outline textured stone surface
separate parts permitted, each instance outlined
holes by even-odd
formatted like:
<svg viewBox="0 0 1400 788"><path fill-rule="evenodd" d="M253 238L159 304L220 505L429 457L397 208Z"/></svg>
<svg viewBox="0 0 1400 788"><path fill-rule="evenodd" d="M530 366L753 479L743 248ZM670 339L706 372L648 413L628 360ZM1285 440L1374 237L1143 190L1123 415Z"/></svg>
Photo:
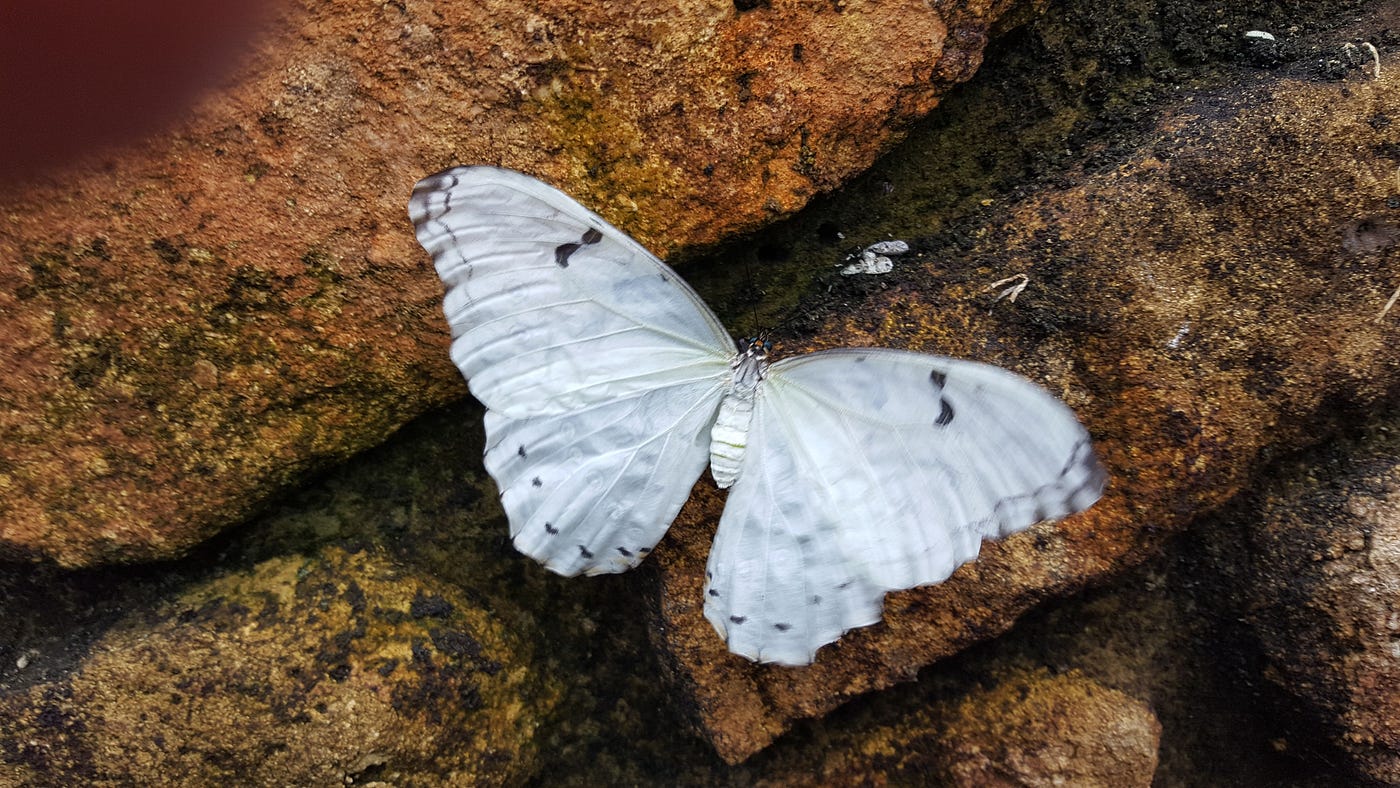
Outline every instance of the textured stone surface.
<svg viewBox="0 0 1400 788"><path fill-rule="evenodd" d="M499 163L550 179L661 253L712 242L792 211L866 166L950 87L976 70L990 25L1012 5L1006 2L772 2L740 11L734 2L592 4L306 2L279 7L248 65L174 129L28 183L0 186L0 313L0 403L0 552L76 565L170 557L244 515L308 471L376 443L408 418L463 391L447 359L437 283L404 218L404 201L417 178L453 163Z"/></svg>
<svg viewBox="0 0 1400 788"><path fill-rule="evenodd" d="M941 750L939 764L948 784L966 786L1151 786L1156 768L1161 725L1147 706L1123 693L1102 686L1082 676L1037 674L1006 676L1000 683L964 698L934 746Z"/></svg>
<svg viewBox="0 0 1400 788"><path fill-rule="evenodd" d="M287 556L193 586L156 607L126 617L101 638L68 676L0 697L0 780L13 784L202 784L325 785L376 780L413 783L502 784L532 771L536 745L532 733L558 697L558 688L538 681L526 668L528 657L493 618L452 589L424 582L375 554L329 548L316 557Z"/></svg>
<svg viewBox="0 0 1400 788"><path fill-rule="evenodd" d="M759 785L931 784L953 786L1100 786L1118 788L1153 785L1161 726L1147 705L1124 693L1103 686L1079 674L1055 675L1041 672L1011 672L957 697L947 698L903 717L898 722L841 733L799 749L790 749L765 764L766 776Z"/></svg>
<svg viewBox="0 0 1400 788"><path fill-rule="evenodd" d="M656 555L664 577L657 639L683 685L694 688L702 725L724 758L737 761L759 750L799 718L818 716L853 696L912 677L920 667L1007 628L1021 612L1047 597L1067 594L1142 560L1169 533L1236 494L1268 453L1314 441L1348 420L1348 409L1371 407L1393 395L1400 380L1399 312L1376 319L1398 282L1391 262L1400 248L1400 116L1400 72L1391 56L1376 79L1321 80L1309 65L1277 74L1243 71L1230 86L1189 94L1159 119L1143 144L1103 170L1064 176L1061 185L991 211L981 226L964 234L951 227L936 246L915 247L925 261L920 270L889 281L857 310L812 305L816 338L778 338L783 353L835 344L904 347L1000 363L1045 384L1078 410L1113 478L1105 498L1089 513L984 547L982 558L939 586L888 597L884 625L852 633L803 671L756 666L728 655L700 613L704 563L722 499L704 483ZM1016 302L992 304L991 282L1024 271L1031 283ZM1365 29L1384 28L1387 9Z"/></svg>
<svg viewBox="0 0 1400 788"><path fill-rule="evenodd" d="M1321 721L1337 749L1349 756L1356 768L1382 784L1400 783L1400 463L1400 443L1392 423L1370 431L1362 440L1339 443L1284 472L1282 480L1263 493L1261 508L1238 519L1244 538L1222 540L1219 565L1233 581L1241 610L1258 641L1265 663L1263 675L1296 700L1292 710Z"/></svg>

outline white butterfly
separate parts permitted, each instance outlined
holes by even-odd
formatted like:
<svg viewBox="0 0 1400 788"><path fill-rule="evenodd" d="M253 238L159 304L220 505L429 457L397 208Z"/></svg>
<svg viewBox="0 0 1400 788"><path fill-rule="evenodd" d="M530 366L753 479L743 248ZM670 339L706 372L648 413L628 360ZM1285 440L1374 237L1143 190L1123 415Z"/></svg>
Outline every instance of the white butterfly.
<svg viewBox="0 0 1400 788"><path fill-rule="evenodd" d="M732 486L708 560L704 613L734 653L759 661L802 666L847 630L879 621L885 592L941 581L978 554L981 541L1085 509L1098 499L1107 478L1092 453L1089 437L1067 406L1022 377L985 364L897 350L843 348L768 363L764 344L734 341L688 284L643 247L561 192L517 172L481 166L446 170L416 184L408 212L447 289L444 308L454 339L450 354L487 410L485 467L498 483L515 547L561 575L622 572L642 562L670 526L708 462L719 487Z"/></svg>

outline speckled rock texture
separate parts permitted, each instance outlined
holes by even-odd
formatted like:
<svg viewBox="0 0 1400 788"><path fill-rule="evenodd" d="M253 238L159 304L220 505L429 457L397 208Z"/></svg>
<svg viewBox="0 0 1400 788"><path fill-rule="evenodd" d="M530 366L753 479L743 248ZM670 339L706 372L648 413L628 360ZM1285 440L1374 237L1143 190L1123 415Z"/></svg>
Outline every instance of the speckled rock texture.
<svg viewBox="0 0 1400 788"><path fill-rule="evenodd" d="M899 784L949 772L968 760L945 745L972 740L980 726L1001 719L1007 727L977 752L979 769L1025 769L1026 753L1054 754L1075 743L1095 757L1076 760L1078 774L1124 774L1123 762L1150 751L1151 715L1144 712L1142 680L1160 682L1177 667L1153 663L1123 667L1124 656L1187 652L1156 643L1151 632L1124 632L1123 611L1066 611L958 667L868 699L848 713L795 733L742 766L727 766L687 725L684 700L660 678L637 607L645 572L588 579L554 577L508 547L490 510L490 480L468 460L480 454L479 408L466 402L417 421L389 443L339 469L171 572L118 567L83 573L36 572L28 578L0 575L0 740L0 785L147 781L156 765L188 784L214 784L251 749L273 752L267 763L240 775L239 784L317 784L349 778L354 783L473 784L529 774L557 785L861 784L880 779ZM429 765L414 747L380 729L407 712L394 702L407 696L425 716L397 725L425 737L443 756ZM492 665L451 659L471 639L489 659L510 660L495 676L469 675ZM482 735L496 743L486 769L463 767ZM1154 625L1169 618L1137 597L1125 606ZM1090 731L1119 743L1109 754L1080 739ZM212 726L237 717L246 745ZM443 682L427 682L415 669L431 660ZM1153 596L1155 584L1130 579L1130 593ZM1046 660L1072 675L1049 677L1037 666ZM1045 724L1063 710L1082 725ZM303 695L286 688L320 677ZM154 653L163 660L152 666L137 663ZM345 740L325 741L332 726ZM1090 698L1115 707L1108 716ZM403 656L386 678L379 672ZM1199 710L1196 693L1184 702Z"/></svg>
<svg viewBox="0 0 1400 788"><path fill-rule="evenodd" d="M557 699L558 690L520 667L529 657L492 616L462 597L458 590L410 578L381 554L329 548L316 557L285 556L193 586L163 604L127 618L108 630L66 678L0 697L0 784L338 785L382 780L394 784L506 784L531 771L536 745L532 732Z"/></svg>
<svg viewBox="0 0 1400 788"><path fill-rule="evenodd" d="M1035 674L1009 677L1000 684L964 698L937 744L943 750L941 770L950 786L1100 786L1104 788L1153 785L1161 726L1146 704L1080 676Z"/></svg>
<svg viewBox="0 0 1400 788"><path fill-rule="evenodd" d="M171 557L240 518L317 467L373 445L417 413L462 395L460 378L448 363L437 282L404 217L406 197L417 178L455 163L499 163L549 179L661 253L712 242L791 212L867 166L951 87L975 72L991 28L1013 2L763 2L473 4L305 2L280 7L246 65L172 130L29 181L0 184L0 369L0 553L76 566Z"/></svg>
<svg viewBox="0 0 1400 788"><path fill-rule="evenodd" d="M1078 674L1052 675L1043 671L1009 673L956 699L926 707L890 725L876 726L824 742L827 751L813 745L801 751L790 750L768 765L775 775L761 781L760 785L857 785L873 779L879 784L925 784L955 786L1074 786L1120 788L1153 786L1161 727L1148 705ZM801 765L801 759L816 757L818 765Z"/></svg>
<svg viewBox="0 0 1400 788"><path fill-rule="evenodd" d="M1286 469L1280 481L1263 493L1256 515L1238 517L1239 539L1223 540L1217 554L1223 575L1233 580L1240 610L1257 640L1265 665L1263 675L1296 700L1291 711L1320 720L1338 750L1349 757L1358 770L1384 785L1400 783L1400 459L1400 440L1392 424L1373 429L1359 439L1340 442Z"/></svg>
<svg viewBox="0 0 1400 788"><path fill-rule="evenodd" d="M859 310L813 307L812 337L777 337L784 353L836 344L902 347L999 363L1041 382L1074 407L1090 430L1112 479L1105 497L1090 512L983 547L982 557L941 585L887 597L884 625L851 633L803 671L753 665L728 654L701 615L701 586L708 545L723 499L704 483L655 555L664 577L659 601L658 643L683 686L694 688L702 725L725 759L741 760L765 746L797 719L821 715L853 696L912 677L919 668L1006 629L1022 613L1045 598L1066 595L1142 560L1167 535L1239 492L1269 453L1307 444L1394 395L1400 382L1400 311L1378 318L1399 281L1394 263L1400 244L1400 62L1387 55L1378 80L1356 70L1345 80L1324 80L1310 66L1277 73L1245 72L1231 85L1186 94L1157 120L1145 143L1105 170L1064 174L1059 185L993 209L966 235L944 232L940 246L917 249L912 272L865 298ZM1030 277L1016 302L994 302L988 285L1019 272Z"/></svg>

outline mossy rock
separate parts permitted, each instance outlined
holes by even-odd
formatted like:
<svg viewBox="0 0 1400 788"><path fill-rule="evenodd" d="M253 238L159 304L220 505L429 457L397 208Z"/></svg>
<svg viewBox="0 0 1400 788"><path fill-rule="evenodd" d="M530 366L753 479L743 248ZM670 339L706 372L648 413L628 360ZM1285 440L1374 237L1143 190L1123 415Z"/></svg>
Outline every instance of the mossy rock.
<svg viewBox="0 0 1400 788"><path fill-rule="evenodd" d="M149 610L129 616L106 634L69 678L0 700L0 713L10 721L0 743L0 778L32 783L68 780L129 783L328 785L366 782L496 784L511 782L534 769L533 731L558 698L557 687L537 683L528 667L529 657L491 614L471 604L457 591L391 563L382 553L328 548L313 556L284 556L199 584Z"/></svg>

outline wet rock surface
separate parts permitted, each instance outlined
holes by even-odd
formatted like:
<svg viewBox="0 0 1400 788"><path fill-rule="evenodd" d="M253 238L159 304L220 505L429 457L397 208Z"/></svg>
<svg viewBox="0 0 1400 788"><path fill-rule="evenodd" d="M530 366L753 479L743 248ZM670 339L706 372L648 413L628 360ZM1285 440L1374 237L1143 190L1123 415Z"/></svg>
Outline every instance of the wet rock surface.
<svg viewBox="0 0 1400 788"><path fill-rule="evenodd" d="M1268 456L1309 445L1395 397L1400 360L1394 319L1379 317L1397 284L1393 265L1400 243L1386 228L1400 219L1400 125L1392 116L1400 101L1400 81L1383 67L1379 80L1358 69L1344 80L1320 79L1311 61L1270 72L1241 68L1217 85L1184 91L1133 134L1100 140L1079 168L923 242L915 242L899 269L874 286L832 275L827 294L804 303L798 329L777 338L784 353L839 345L900 347L998 363L1040 382L1071 405L1088 427L1112 479L1104 498L1089 512L984 546L982 556L941 585L888 596L883 625L850 633L803 672L754 665L727 654L700 613L702 573L722 498L703 483L655 556L663 574L658 631L666 662L695 693L701 722L723 757L737 761L764 747L797 719L820 715L861 693L909 679L925 665L1002 631L1034 605L1120 573L1160 547L1161 540L1245 489ZM992 283L1023 272L1029 282L1016 301L998 301ZM1389 12L1354 24L1354 31L1384 29ZM1353 34L1329 29L1327 42Z"/></svg>
<svg viewBox="0 0 1400 788"><path fill-rule="evenodd" d="M857 784L874 773L893 783L916 782L954 786L1151 786L1156 769L1161 725L1145 703L1076 674L1052 675L1042 672L988 676L988 685L966 688L965 695L905 715L893 724L874 726L827 743L829 751L813 769L789 763L774 776L761 781L762 785ZM817 754L811 746L801 754L809 758Z"/></svg>

